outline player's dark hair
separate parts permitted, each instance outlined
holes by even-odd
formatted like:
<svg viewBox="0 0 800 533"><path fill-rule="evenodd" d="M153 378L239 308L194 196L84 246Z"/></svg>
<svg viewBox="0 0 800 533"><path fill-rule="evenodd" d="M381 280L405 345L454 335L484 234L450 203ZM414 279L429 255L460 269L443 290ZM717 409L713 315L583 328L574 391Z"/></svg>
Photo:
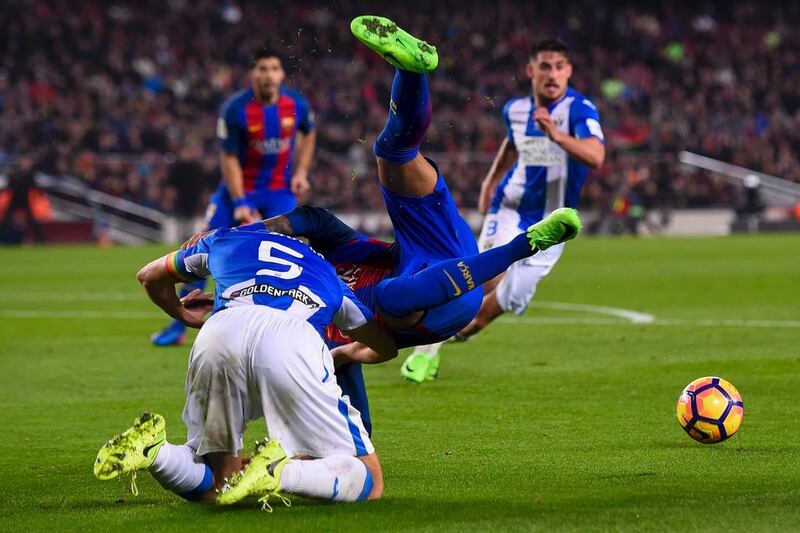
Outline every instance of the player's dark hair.
<svg viewBox="0 0 800 533"><path fill-rule="evenodd" d="M279 53L275 50L271 48L266 45L262 45L254 51L250 61L249 68L252 69L255 67L259 60L264 59L273 58L277 58L283 65L283 60Z"/></svg>
<svg viewBox="0 0 800 533"><path fill-rule="evenodd" d="M557 52L562 54L569 60L569 46L563 41L556 38L548 38L537 42L531 47L530 54L530 58L535 59L538 53L547 51L550 52Z"/></svg>

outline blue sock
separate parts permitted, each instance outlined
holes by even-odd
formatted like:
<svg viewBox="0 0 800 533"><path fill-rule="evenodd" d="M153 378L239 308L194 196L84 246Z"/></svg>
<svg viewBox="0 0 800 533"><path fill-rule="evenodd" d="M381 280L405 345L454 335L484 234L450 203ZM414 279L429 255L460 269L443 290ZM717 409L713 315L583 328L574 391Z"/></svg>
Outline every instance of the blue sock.
<svg viewBox="0 0 800 533"><path fill-rule="evenodd" d="M379 309L392 316L401 317L414 312L430 309L444 304L483 284L508 269L510 265L533 254L526 234L522 233L507 244L472 256L447 260L428 267L410 276L393 278L382 281L376 288L376 296Z"/></svg>
<svg viewBox="0 0 800 533"><path fill-rule="evenodd" d="M393 81L388 119L384 129L379 136L374 146L374 155L398 164L404 164L415 158L419 152L419 146L431 121L432 112L426 75L397 69Z"/></svg>

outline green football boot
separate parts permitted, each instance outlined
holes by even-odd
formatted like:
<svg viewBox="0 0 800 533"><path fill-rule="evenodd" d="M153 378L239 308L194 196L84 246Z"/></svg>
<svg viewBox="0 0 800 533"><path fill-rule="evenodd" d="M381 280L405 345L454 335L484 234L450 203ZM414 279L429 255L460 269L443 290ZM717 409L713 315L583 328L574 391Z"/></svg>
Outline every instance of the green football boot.
<svg viewBox="0 0 800 533"><path fill-rule="evenodd" d="M432 357L426 353L421 352L413 353L408 356L401 367L401 376L405 379L414 383L420 384L426 381L433 380L438 377L440 358L438 354Z"/></svg>
<svg viewBox="0 0 800 533"><path fill-rule="evenodd" d="M281 488L280 479L283 468L288 463L289 459L285 451L279 442L273 439L255 443L255 449L247 466L241 471L233 475L224 485L217 496L217 504L228 505L236 503L251 495L260 496L259 501L263 504L262 509L271 511L272 509L268 502L269 496L276 496L282 500L285 505L290 506L290 500L279 494Z"/></svg>
<svg viewBox="0 0 800 533"><path fill-rule="evenodd" d="M575 238L581 230L582 225L577 210L570 208L560 208L555 210L545 218L527 229L527 236L532 248L542 251L547 249L553 246Z"/></svg>
<svg viewBox="0 0 800 533"><path fill-rule="evenodd" d="M434 380L438 378L440 362L440 356L438 353L434 356L429 358L428 371L426 376L426 380L430 381Z"/></svg>
<svg viewBox="0 0 800 533"><path fill-rule="evenodd" d="M351 23L350 28L354 36L372 50L379 54L390 64L400 69L417 73L425 73L433 71L438 65L438 53L434 46L413 36L397 26L392 20L383 17L367 15L354 18Z"/></svg>
<svg viewBox="0 0 800 533"><path fill-rule="evenodd" d="M94 474L100 480L110 480L127 473L132 473L131 490L135 496L139 493L135 483L137 471L148 469L153 463L160 449L166 441L165 419L160 414L145 412L134 421L134 425L127 430L108 441L99 451L94 466Z"/></svg>

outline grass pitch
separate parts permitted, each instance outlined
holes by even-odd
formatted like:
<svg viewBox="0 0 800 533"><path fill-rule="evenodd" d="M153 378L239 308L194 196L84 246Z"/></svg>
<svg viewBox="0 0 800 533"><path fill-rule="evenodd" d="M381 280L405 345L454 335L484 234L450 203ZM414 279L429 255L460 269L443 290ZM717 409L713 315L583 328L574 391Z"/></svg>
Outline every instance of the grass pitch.
<svg viewBox="0 0 800 533"><path fill-rule="evenodd" d="M155 247L101 249L81 247L0 249L0 420L0 530L131 530L135 531L364 530L796 530L800 521L800 402L800 236L788 235L712 239L630 240L580 239L571 245L550 278L544 280L526 317L502 320L470 343L444 347L440 380L417 387L399 380L399 360L366 371L375 427L374 442L383 462L387 489L383 501L335 506L299 500L289 509L277 505L273 514L261 513L256 503L229 510L187 503L162 490L147 474L139 476L140 497L130 496L125 481L98 482L91 473L96 450L113 434L125 428L146 408L166 415L170 440L180 443L186 434L180 418L188 347L160 349L150 346L147 336L165 321L147 300L133 277L138 267L165 250ZM712 446L695 443L679 428L674 415L678 394L691 379L710 374L727 377L743 394L746 415L741 431L727 442ZM655 321L643 324L592 310L571 310L555 303L603 306L650 313ZM251 423L247 444L264 434L261 422Z"/></svg>

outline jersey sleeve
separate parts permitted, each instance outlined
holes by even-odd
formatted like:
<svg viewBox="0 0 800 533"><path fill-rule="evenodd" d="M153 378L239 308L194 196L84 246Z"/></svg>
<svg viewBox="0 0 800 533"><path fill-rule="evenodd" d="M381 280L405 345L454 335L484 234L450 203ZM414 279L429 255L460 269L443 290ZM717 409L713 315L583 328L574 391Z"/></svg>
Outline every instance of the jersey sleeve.
<svg viewBox="0 0 800 533"><path fill-rule="evenodd" d="M373 315L369 309L357 298L349 287L340 280L339 281L343 294L342 305L334 317L334 324L341 330L345 332L350 331L362 326L373 319Z"/></svg>
<svg viewBox="0 0 800 533"><path fill-rule="evenodd" d="M221 109L217 124L217 137L222 150L229 153L238 153L240 142L240 134L241 136L240 126L236 118L237 107L230 101L225 103Z"/></svg>
<svg viewBox="0 0 800 533"><path fill-rule="evenodd" d="M504 106L502 113L503 122L506 128L507 136L509 143L514 146L513 134L510 121L509 113L511 105L516 99L512 99L507 102Z"/></svg>
<svg viewBox="0 0 800 533"><path fill-rule="evenodd" d="M208 260L211 245L216 237L214 233L205 237L199 241L193 246L184 250L178 250L168 254L165 258L165 266L170 276L177 281L185 282L203 279L211 275Z"/></svg>
<svg viewBox="0 0 800 533"><path fill-rule="evenodd" d="M294 96L296 102L297 110L298 130L304 133L308 133L316 127L316 117L314 112L306 98L298 94Z"/></svg>
<svg viewBox="0 0 800 533"><path fill-rule="evenodd" d="M570 112L570 133L578 139L582 139L594 137L604 143L604 135L600 123L600 119L598 111L596 107L591 101L586 98L582 98L574 103Z"/></svg>

